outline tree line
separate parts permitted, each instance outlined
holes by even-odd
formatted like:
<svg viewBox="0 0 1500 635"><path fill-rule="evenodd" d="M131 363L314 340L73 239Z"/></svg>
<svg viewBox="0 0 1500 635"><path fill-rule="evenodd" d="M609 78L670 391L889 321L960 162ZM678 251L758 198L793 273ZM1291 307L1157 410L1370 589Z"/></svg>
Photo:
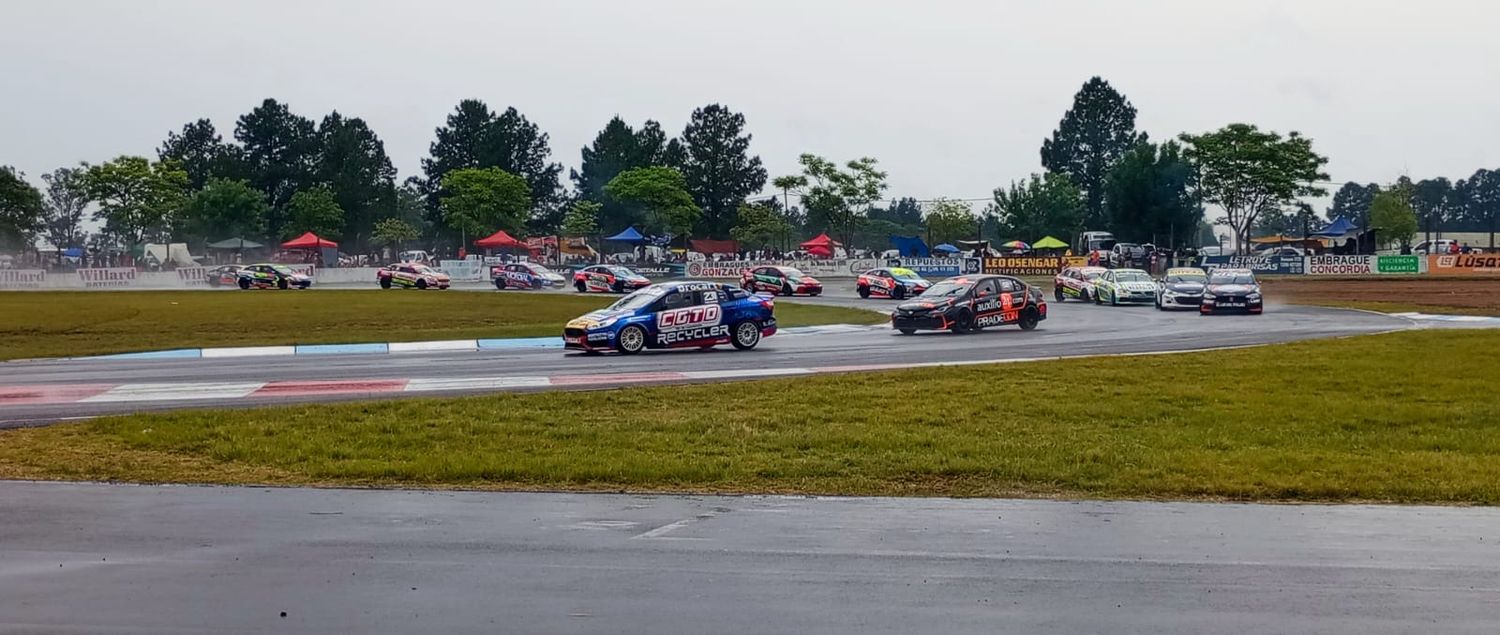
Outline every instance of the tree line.
<svg viewBox="0 0 1500 635"><path fill-rule="evenodd" d="M167 135L154 158L125 155L103 163L61 168L44 175L40 191L11 169L0 170L0 244L23 245L39 234L58 246L129 246L148 241L183 240L199 243L233 237L277 241L311 230L355 252L418 241L455 247L500 229L518 236L558 234L599 238L633 226L648 234L740 240L747 248L785 248L823 231L854 247L885 248L890 235L920 235L935 243L974 239L1033 241L1049 234L1067 240L1082 230L1109 230L1125 241L1183 246L1217 242L1204 211L1209 204L1224 212L1212 221L1228 228L1242 246L1251 236L1316 230L1324 221L1301 198L1323 195L1325 157L1314 152L1310 138L1238 123L1157 143L1136 128L1135 106L1101 77L1085 82L1040 151L1040 171L997 188L977 212L971 200L888 198L887 174L872 156L838 161L807 153L798 158L799 171L771 178L752 148L745 117L718 103L697 108L676 137L650 119L636 126L614 116L581 151L579 168L567 171L553 159L548 135L513 107L497 112L480 100L462 100L435 131L420 173L400 181L381 140L364 120L333 111L317 122L270 98L237 119L228 141L208 118L194 121ZM1345 215L1362 227L1375 227L1371 207L1381 191L1398 191L1426 230L1494 230L1500 211L1500 173L1481 169L1468 179L1345 185L1335 194L1329 216ZM90 212L102 231L86 237L82 223Z"/></svg>

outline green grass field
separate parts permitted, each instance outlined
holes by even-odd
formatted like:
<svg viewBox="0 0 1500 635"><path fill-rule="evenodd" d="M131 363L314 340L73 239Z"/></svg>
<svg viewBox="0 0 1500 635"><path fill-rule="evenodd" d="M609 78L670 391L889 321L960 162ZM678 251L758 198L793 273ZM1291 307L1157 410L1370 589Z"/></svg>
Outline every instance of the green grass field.
<svg viewBox="0 0 1500 635"><path fill-rule="evenodd" d="M1499 368L1500 331L1413 331L1393 334L1194 354L928 369L735 383L567 393L521 394L115 417L46 428L0 432L0 478L546 489L785 493L1471 503L1500 504L1500 395L1485 383Z"/></svg>
<svg viewBox="0 0 1500 635"><path fill-rule="evenodd" d="M523 293L432 291L204 291L146 292L0 292L0 359L76 356L193 347L345 343L541 336L559 335L566 320L615 301L618 296ZM775 313L783 326L837 323L879 323L887 318L871 311L778 302Z"/></svg>

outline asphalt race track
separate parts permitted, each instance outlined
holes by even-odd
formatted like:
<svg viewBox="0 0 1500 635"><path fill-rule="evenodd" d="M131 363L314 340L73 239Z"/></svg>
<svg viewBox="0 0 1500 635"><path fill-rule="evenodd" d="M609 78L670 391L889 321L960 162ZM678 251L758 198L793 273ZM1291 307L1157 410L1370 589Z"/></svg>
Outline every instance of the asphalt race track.
<svg viewBox="0 0 1500 635"><path fill-rule="evenodd" d="M362 379L374 386L418 377L429 385L448 383L445 394L562 388L572 390L693 380L675 373L718 374L709 381L774 374L777 369L820 369L892 364L897 365L1192 350L1343 336L1410 328L1411 321L1364 312L1300 306L1268 306L1265 315L1200 316L1192 312L1160 312L1149 306L1107 307L1073 302L1049 302L1049 317L1036 331L1024 332L1013 326L988 329L978 334L923 333L904 337L883 326L838 329L812 334L767 337L755 351L739 352L727 346L712 350L649 351L636 356L590 356L547 349L269 357L132 360L49 360L0 363L0 427L35 425L70 418L184 407L246 407L278 403L330 401L422 394L418 392L379 393L358 389ZM62 392L119 384L208 386L199 396L155 399L150 389L122 401L54 403L20 396L5 400L4 386L20 386ZM256 382L344 381L354 387L327 392L288 390L251 398L225 396L215 387L238 387ZM782 299L778 302L819 302L890 310L892 300L859 300L850 291L816 299ZM564 377L569 381L537 384L530 380L539 376ZM453 388L475 378L485 378L472 389Z"/></svg>
<svg viewBox="0 0 1500 635"><path fill-rule="evenodd" d="M0 482L0 632L137 633L1014 633L1041 634L1108 633L1493 633L1500 620L1500 510L1483 508L771 497L712 497L174 487Z"/></svg>

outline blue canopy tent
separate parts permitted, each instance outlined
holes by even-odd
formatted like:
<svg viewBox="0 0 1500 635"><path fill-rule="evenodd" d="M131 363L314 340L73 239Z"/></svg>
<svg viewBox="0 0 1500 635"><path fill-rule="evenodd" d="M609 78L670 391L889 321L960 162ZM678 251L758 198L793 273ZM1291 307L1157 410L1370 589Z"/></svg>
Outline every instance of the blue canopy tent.
<svg viewBox="0 0 1500 635"><path fill-rule="evenodd" d="M645 241L645 237L632 226L611 237L604 239L610 241L633 243L637 244Z"/></svg>
<svg viewBox="0 0 1500 635"><path fill-rule="evenodd" d="M1332 221L1329 225L1322 230L1312 233L1311 236L1327 238L1343 238L1351 234L1356 234L1360 233L1359 228L1343 216L1339 216Z"/></svg>
<svg viewBox="0 0 1500 635"><path fill-rule="evenodd" d="M931 248L935 251L952 254L953 253L959 253L961 250L957 247L950 244L944 243Z"/></svg>
<svg viewBox="0 0 1500 635"><path fill-rule="evenodd" d="M70 258L81 258L84 254L84 249L77 247L70 247L62 251L62 256Z"/></svg>
<svg viewBox="0 0 1500 635"><path fill-rule="evenodd" d="M892 235L889 238L892 244L896 247L901 257L910 257L925 258L930 257L930 250L924 241L919 236L896 236Z"/></svg>

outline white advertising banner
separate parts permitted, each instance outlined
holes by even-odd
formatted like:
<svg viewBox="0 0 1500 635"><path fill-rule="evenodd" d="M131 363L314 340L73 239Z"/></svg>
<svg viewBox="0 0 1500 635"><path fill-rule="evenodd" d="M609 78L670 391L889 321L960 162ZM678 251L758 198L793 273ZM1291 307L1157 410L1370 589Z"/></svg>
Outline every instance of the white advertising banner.
<svg viewBox="0 0 1500 635"><path fill-rule="evenodd" d="M864 271L877 267L876 259L829 259L825 260L774 260L752 261L698 261L687 263L685 269L686 278L739 278L744 270L767 266L779 266L795 268L815 278L828 278L853 277Z"/></svg>
<svg viewBox="0 0 1500 635"><path fill-rule="evenodd" d="M1316 255L1307 257L1307 275L1365 275L1378 273L1377 264L1377 256L1371 255Z"/></svg>
<svg viewBox="0 0 1500 635"><path fill-rule="evenodd" d="M135 268L121 267L101 268L79 269L75 272L85 288L116 288L133 286L138 277L138 272Z"/></svg>
<svg viewBox="0 0 1500 635"><path fill-rule="evenodd" d="M47 279L46 270L0 269L0 289L32 289L46 286Z"/></svg>

